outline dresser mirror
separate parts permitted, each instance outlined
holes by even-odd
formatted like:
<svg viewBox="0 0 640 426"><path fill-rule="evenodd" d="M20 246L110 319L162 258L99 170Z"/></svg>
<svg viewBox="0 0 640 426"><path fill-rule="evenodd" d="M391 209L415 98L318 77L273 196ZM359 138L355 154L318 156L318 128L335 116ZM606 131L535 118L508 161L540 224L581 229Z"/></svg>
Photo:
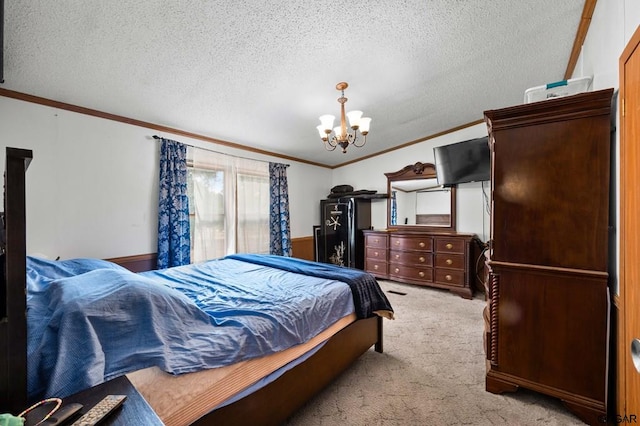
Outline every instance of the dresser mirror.
<svg viewBox="0 0 640 426"><path fill-rule="evenodd" d="M407 166L396 172L384 173L388 181L387 188L388 196L387 228L414 228L418 229L433 228L440 230L455 230L456 216L456 187L443 187L437 183L437 176L434 164L418 162Z"/></svg>

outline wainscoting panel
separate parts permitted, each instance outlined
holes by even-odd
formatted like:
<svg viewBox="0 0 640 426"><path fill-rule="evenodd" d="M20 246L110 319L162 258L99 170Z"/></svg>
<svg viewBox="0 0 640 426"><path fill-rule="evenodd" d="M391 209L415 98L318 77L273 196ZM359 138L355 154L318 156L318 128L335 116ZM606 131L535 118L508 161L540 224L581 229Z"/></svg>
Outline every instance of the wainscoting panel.
<svg viewBox="0 0 640 426"><path fill-rule="evenodd" d="M153 270L157 268L157 253L148 253L150 254L145 254L105 259L126 268L133 272L141 272L146 271Z"/></svg>
<svg viewBox="0 0 640 426"><path fill-rule="evenodd" d="M151 253L105 259L122 266L134 272L141 272L156 269L157 261L157 253ZM313 236L308 236L292 239L292 245L293 257L309 260L314 260L314 241Z"/></svg>
<svg viewBox="0 0 640 426"><path fill-rule="evenodd" d="M307 237L292 238L292 256L298 258L308 260L314 260L314 239L312 235Z"/></svg>

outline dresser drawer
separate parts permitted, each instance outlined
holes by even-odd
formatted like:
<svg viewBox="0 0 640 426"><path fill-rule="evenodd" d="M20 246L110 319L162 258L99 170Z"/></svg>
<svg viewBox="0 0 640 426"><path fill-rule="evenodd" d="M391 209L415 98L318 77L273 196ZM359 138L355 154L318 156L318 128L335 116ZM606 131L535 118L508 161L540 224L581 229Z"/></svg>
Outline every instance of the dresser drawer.
<svg viewBox="0 0 640 426"><path fill-rule="evenodd" d="M386 261L387 250L384 248L374 248L367 246L366 249L366 253L365 258L373 260Z"/></svg>
<svg viewBox="0 0 640 426"><path fill-rule="evenodd" d="M432 254L429 252L409 252L397 251L391 250L389 260L390 264L396 264L413 265L421 267L424 266L429 266L429 267L433 265L432 258Z"/></svg>
<svg viewBox="0 0 640 426"><path fill-rule="evenodd" d="M416 250L432 252L433 240L431 237L421 236L390 236L390 249L395 250Z"/></svg>
<svg viewBox="0 0 640 426"><path fill-rule="evenodd" d="M433 281L433 269L428 267L423 268L419 267L396 264L389 264L389 276L404 279L411 281L429 283Z"/></svg>
<svg viewBox="0 0 640 426"><path fill-rule="evenodd" d="M383 248L383 249L387 248L387 235L371 234L365 234L365 246L368 247Z"/></svg>
<svg viewBox="0 0 640 426"><path fill-rule="evenodd" d="M435 263L436 267L440 267L447 268L464 270L465 266L465 258L464 254L458 254L450 253L452 254L444 253L436 253L435 258Z"/></svg>
<svg viewBox="0 0 640 426"><path fill-rule="evenodd" d="M450 285L457 286L464 286L465 282L465 274L463 270L437 269L435 271L435 282L437 283Z"/></svg>
<svg viewBox="0 0 640 426"><path fill-rule="evenodd" d="M437 238L435 244L435 251L441 253L445 252L456 253L464 253L465 245L465 241L461 239L449 238Z"/></svg>
<svg viewBox="0 0 640 426"><path fill-rule="evenodd" d="M383 260L376 260L368 258L365 261L365 270L373 275L382 276L386 277L388 273L388 264Z"/></svg>

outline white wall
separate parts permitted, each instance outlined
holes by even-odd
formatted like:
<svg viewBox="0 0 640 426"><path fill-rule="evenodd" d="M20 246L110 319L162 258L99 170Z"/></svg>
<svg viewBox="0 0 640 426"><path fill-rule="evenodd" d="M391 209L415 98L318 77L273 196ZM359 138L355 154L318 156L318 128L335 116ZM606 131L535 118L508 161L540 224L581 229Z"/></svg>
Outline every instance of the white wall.
<svg viewBox="0 0 640 426"><path fill-rule="evenodd" d="M454 143L488 135L485 123L481 123L467 128L378 156L339 168L333 170L333 185L346 184L352 185L356 189L376 190L380 193L387 193L387 181L384 173L397 171L410 164L414 164L419 161L425 163L434 163L433 147ZM485 207L485 202L481 183L466 183L458 185L457 192L457 231L477 234L479 238L485 241L489 238L488 217ZM375 229L385 229L387 222L387 200L373 200L372 205L372 224ZM488 193L488 184L484 183L486 193ZM478 118L482 118L481 110Z"/></svg>
<svg viewBox="0 0 640 426"><path fill-rule="evenodd" d="M597 2L589 29L582 48L582 52L573 76L593 76L593 89L598 90L612 87L619 88L619 58L629 40L640 24L640 2L636 0L609 0Z"/></svg>
<svg viewBox="0 0 640 426"><path fill-rule="evenodd" d="M243 157L291 164L288 170L292 238L312 235L312 227L319 222L319 200L325 197L331 187L331 170L329 169L252 153L206 142L103 119L8 98L0 97L0 167L4 170L4 148L8 146L33 150L34 157L27 174L27 250L29 254L43 254L51 258L66 258L82 256L104 258L156 252L157 230L158 167L159 143L151 137L155 134L196 146Z"/></svg>
<svg viewBox="0 0 640 426"><path fill-rule="evenodd" d="M593 91L612 87L617 91L619 87L619 58L629 40L640 24L640 0L608 0L597 2L589 29L583 45L581 54L573 76L593 76ZM617 231L620 217L619 206L619 167L620 163L619 152L620 143L619 138L619 132L616 132L614 144L612 177L615 181L615 190L613 196L613 202L615 206L615 242L612 248L611 258L615 265L612 275L612 280L615 291L618 292L617 279L619 272L619 261L617 252L620 242L620 236ZM616 107L617 112L615 120L617 129L619 126L619 107Z"/></svg>

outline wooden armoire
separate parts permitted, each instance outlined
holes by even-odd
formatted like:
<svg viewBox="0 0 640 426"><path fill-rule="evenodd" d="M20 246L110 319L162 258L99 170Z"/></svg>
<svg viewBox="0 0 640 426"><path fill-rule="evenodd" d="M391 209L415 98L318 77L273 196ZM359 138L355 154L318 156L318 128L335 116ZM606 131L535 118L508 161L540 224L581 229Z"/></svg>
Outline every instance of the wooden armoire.
<svg viewBox="0 0 640 426"><path fill-rule="evenodd" d="M600 424L607 411L610 320L608 261L610 192L611 108L613 88L485 112L492 155L491 186L491 237L487 260L488 278L486 284L488 303L485 312L485 342L487 361L486 390L495 393L514 391L521 387L559 398L576 415L589 424Z"/></svg>

